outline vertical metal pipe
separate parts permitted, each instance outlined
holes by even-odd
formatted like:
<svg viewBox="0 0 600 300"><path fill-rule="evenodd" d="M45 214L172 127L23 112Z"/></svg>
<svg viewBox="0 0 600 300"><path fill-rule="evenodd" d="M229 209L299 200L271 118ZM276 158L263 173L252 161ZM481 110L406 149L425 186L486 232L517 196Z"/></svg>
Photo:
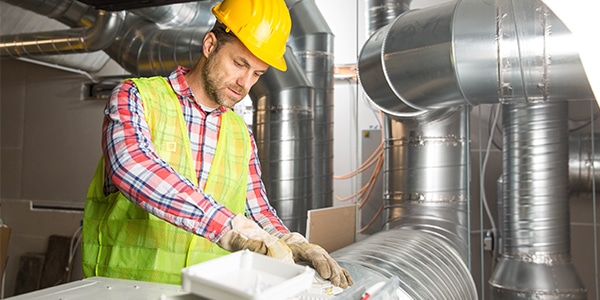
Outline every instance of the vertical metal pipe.
<svg viewBox="0 0 600 300"><path fill-rule="evenodd" d="M296 56L314 90L314 138L312 142L313 150L312 199L309 209L329 207L333 204L333 89L334 78L333 74L334 60L333 52L334 36L326 21L315 4L314 0L286 0L293 23L292 29L288 43Z"/></svg>
<svg viewBox="0 0 600 300"><path fill-rule="evenodd" d="M313 168L313 150L312 146L314 91L292 51L288 49L285 54L285 58L288 68L286 72L281 72L271 67L250 91L254 110L253 127L263 172L262 176L270 202L277 211L282 220L290 230L305 233L306 229L307 212L310 206L311 199Z"/></svg>
<svg viewBox="0 0 600 300"><path fill-rule="evenodd" d="M570 233L568 191L568 127L566 118L568 109L566 101L543 103L519 103L503 105L503 122L505 129L503 152L503 209L500 213L503 224L503 248L499 262L490 279L493 299L502 299L587 299L587 292L572 264L570 252Z"/></svg>
<svg viewBox="0 0 600 300"><path fill-rule="evenodd" d="M467 211L468 197L468 185L466 153L468 153L469 146L465 114L469 111L464 105L454 109L434 111L413 119L404 119L400 122L390 119L389 131L386 135L384 152L387 159L384 166L384 195L387 229L398 228L410 228L430 233L439 237L455 247L465 262L468 262L468 215Z"/></svg>

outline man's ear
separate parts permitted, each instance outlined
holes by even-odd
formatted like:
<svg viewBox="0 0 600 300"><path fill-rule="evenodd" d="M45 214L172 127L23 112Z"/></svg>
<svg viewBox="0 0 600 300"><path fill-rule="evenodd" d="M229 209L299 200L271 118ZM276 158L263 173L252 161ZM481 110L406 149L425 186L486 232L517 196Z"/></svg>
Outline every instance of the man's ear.
<svg viewBox="0 0 600 300"><path fill-rule="evenodd" d="M207 57L216 49L217 43L218 42L216 36L213 32L209 32L204 36L203 43L203 54L206 58Z"/></svg>

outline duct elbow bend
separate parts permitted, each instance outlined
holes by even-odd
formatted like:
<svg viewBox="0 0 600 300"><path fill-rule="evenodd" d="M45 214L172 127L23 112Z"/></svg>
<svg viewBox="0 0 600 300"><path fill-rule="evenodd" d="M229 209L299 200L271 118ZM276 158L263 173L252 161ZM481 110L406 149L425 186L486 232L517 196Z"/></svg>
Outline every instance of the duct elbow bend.
<svg viewBox="0 0 600 300"><path fill-rule="evenodd" d="M125 12L108 12L103 10L99 10L94 24L83 32L81 38L86 50L91 52L105 49L107 47L111 44L120 32L125 19Z"/></svg>

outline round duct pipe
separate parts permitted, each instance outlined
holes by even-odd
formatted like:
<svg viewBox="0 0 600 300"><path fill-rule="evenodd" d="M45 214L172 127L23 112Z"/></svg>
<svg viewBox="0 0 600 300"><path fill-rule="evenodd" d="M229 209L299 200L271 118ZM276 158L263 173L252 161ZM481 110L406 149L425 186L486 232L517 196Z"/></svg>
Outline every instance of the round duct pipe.
<svg viewBox="0 0 600 300"><path fill-rule="evenodd" d="M380 297L376 299L449 299L464 300L477 299L477 291L470 273L460 254L445 240L426 232L407 229L392 229L374 234L363 240L336 251L331 254L334 259L352 275L356 283L349 290L345 291L343 295L361 294L364 289L378 282L390 281L393 292L383 291L391 296L385 297Z"/></svg>
<svg viewBox="0 0 600 300"><path fill-rule="evenodd" d="M466 102L473 105L502 102L540 101L574 99L589 99L593 97L577 51L573 46L572 35L560 20L538 0L522 1L501 1L461 0L421 9L408 11L399 16L391 23L377 31L366 43L359 56L359 79L369 98L383 111L392 115L411 116L426 110L457 106Z"/></svg>
<svg viewBox="0 0 600 300"><path fill-rule="evenodd" d="M311 205L313 166L313 150L311 146L313 141L313 117L314 91L289 46L284 56L289 69L285 72L271 68L266 72L251 90L249 94L253 101L253 129L255 136L263 173L262 177L271 203L284 223L290 230L305 233L306 229L307 213Z"/></svg>

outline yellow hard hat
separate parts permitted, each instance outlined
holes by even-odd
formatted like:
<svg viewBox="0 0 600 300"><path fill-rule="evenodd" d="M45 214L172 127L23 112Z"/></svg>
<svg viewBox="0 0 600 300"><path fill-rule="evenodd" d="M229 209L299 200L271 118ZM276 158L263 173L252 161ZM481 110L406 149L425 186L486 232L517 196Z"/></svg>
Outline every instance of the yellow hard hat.
<svg viewBox="0 0 600 300"><path fill-rule="evenodd" d="M287 68L284 58L287 40L291 29L291 20L288 8L286 6L284 0L224 0L213 7L212 11L216 18L221 22L257 57L266 63L284 72Z"/></svg>

